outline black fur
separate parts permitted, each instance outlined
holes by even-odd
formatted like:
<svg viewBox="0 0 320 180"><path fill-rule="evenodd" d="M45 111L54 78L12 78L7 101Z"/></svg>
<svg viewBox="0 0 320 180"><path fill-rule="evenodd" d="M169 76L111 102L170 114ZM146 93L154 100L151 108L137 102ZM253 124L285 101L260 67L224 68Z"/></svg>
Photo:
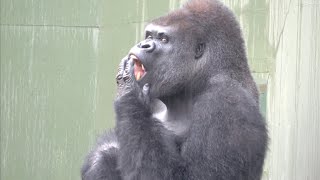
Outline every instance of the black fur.
<svg viewBox="0 0 320 180"><path fill-rule="evenodd" d="M142 41L131 49L128 55L121 61L117 77L118 93L114 105L116 116L116 125L115 132L110 132L104 135L98 142L97 146L89 153L82 169L82 180L89 180L194 180L260 180L267 144L267 132L265 123L259 111L257 90L249 70L243 40L239 26L231 11L216 0L190 0L183 7L153 21L146 27L146 39ZM135 55L144 66L147 72L141 79L137 80L134 75L134 66L135 62L131 55ZM162 110L166 110L167 114L162 118L158 118L153 114ZM115 146L107 145L109 142Z"/></svg>

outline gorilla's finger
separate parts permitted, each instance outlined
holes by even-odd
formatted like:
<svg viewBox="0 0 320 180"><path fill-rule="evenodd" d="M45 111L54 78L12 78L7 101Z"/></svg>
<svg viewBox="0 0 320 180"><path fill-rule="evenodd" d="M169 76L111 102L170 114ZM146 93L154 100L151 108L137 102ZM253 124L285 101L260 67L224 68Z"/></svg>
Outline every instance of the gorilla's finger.
<svg viewBox="0 0 320 180"><path fill-rule="evenodd" d="M148 107L150 104L150 98L149 94L150 90L150 86L147 82L143 87L142 90L141 94L140 92L139 98L143 104L144 106Z"/></svg>
<svg viewBox="0 0 320 180"><path fill-rule="evenodd" d="M123 77L124 70L126 66L126 64L128 60L128 56L127 56L123 58L120 63L118 67L118 72L116 76L116 78L117 82L121 80Z"/></svg>
<svg viewBox="0 0 320 180"><path fill-rule="evenodd" d="M132 78L133 72L132 74L133 70L133 60L131 59L129 59L126 64L124 70L123 74L123 78L125 82L126 84L127 82L127 84L132 82L133 79Z"/></svg>
<svg viewBox="0 0 320 180"><path fill-rule="evenodd" d="M130 59L127 64L128 69L128 73L129 73L131 77L134 77L134 61L131 59Z"/></svg>
<svg viewBox="0 0 320 180"><path fill-rule="evenodd" d="M150 86L147 82L143 87L142 91L145 96L148 96L149 95L150 87Z"/></svg>

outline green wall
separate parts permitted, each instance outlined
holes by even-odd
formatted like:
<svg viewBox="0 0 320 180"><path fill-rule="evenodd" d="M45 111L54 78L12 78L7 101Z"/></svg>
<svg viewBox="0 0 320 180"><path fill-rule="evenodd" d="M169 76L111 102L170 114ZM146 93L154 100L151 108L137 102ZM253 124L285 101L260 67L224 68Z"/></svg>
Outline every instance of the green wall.
<svg viewBox="0 0 320 180"><path fill-rule="evenodd" d="M112 106L115 87L115 74L119 60L124 56L132 45L139 40L144 26L144 21L164 13L171 7L179 6L177 2L157 1L108 1L94 0L90 1L66 0L0 0L1 78L1 153L0 180L69 180L80 179L80 168L85 155L93 144L98 134L114 126L114 117Z"/></svg>
<svg viewBox="0 0 320 180"><path fill-rule="evenodd" d="M128 52L129 48L141 39L145 23L149 20L179 6L183 0L117 0L93 0L89 1L63 0L0 0L0 41L1 79L0 166L0 180L69 180L80 179L80 169L84 156L93 145L98 134L114 126L114 118L112 103L115 90L115 76L119 60ZM320 54L320 3L316 0L286 0L282 1L272 0L223 0L226 4L234 10L239 19L247 43L249 63L261 91L261 109L268 121L271 140L270 148L264 174L264 179L315 179L320 176L320 155L320 147L317 139L320 138L320 81Z"/></svg>

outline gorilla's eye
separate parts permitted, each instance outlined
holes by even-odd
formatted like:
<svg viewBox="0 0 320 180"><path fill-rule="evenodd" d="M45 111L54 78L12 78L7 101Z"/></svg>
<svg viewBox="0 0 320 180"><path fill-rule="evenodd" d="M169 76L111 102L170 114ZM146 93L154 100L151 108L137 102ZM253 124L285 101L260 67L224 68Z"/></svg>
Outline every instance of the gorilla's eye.
<svg viewBox="0 0 320 180"><path fill-rule="evenodd" d="M168 39L166 38L161 38L161 40L163 43L167 43L168 41Z"/></svg>
<svg viewBox="0 0 320 180"><path fill-rule="evenodd" d="M147 35L146 38L147 39L152 39L152 36L151 35Z"/></svg>

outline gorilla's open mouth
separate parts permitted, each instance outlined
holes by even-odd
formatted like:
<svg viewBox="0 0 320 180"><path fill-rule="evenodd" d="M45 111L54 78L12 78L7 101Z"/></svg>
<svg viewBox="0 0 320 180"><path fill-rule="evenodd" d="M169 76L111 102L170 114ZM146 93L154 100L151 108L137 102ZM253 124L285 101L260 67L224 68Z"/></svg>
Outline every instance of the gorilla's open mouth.
<svg viewBox="0 0 320 180"><path fill-rule="evenodd" d="M144 66L138 58L138 57L132 54L130 56L130 60L131 58L134 62L134 75L137 81L141 79L146 73L145 67Z"/></svg>

